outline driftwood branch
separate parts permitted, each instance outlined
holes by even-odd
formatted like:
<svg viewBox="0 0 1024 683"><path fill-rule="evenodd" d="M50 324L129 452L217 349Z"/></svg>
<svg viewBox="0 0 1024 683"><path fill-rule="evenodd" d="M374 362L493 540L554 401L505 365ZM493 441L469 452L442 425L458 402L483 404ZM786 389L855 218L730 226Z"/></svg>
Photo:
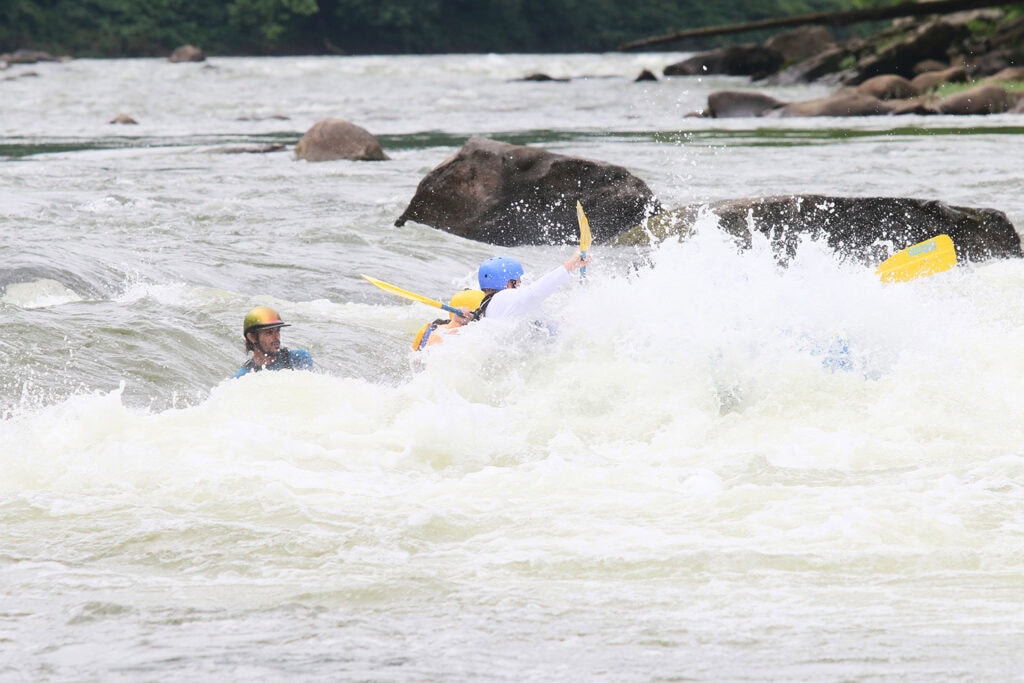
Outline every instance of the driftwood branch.
<svg viewBox="0 0 1024 683"><path fill-rule="evenodd" d="M929 2L911 2L888 7L832 12L822 12L721 26L696 28L634 41L620 45L617 50L626 51L666 43L688 38L730 34L757 30L814 24L831 25L845 25L862 22L934 14L945 14L959 11L1015 4L1006 0L937 0Z"/></svg>

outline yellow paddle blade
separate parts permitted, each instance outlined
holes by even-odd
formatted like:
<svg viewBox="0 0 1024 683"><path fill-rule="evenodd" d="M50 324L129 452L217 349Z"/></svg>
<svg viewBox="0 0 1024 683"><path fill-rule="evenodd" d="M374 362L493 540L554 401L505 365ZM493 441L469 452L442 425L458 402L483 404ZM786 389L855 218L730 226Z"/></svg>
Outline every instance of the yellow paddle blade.
<svg viewBox="0 0 1024 683"><path fill-rule="evenodd" d="M577 200L577 216L580 233L580 251L585 254L590 248L592 241L592 236L588 220L581 203Z"/></svg>
<svg viewBox="0 0 1024 683"><path fill-rule="evenodd" d="M438 308L448 310L448 307L440 301L429 298L400 288L396 286L368 276L364 274L361 277L381 289L390 293L410 300L420 302Z"/></svg>
<svg viewBox="0 0 1024 683"><path fill-rule="evenodd" d="M957 262L956 252L951 238L944 233L933 238L911 246L898 252L877 267L876 274L885 282L905 282L921 277L932 275L952 268Z"/></svg>

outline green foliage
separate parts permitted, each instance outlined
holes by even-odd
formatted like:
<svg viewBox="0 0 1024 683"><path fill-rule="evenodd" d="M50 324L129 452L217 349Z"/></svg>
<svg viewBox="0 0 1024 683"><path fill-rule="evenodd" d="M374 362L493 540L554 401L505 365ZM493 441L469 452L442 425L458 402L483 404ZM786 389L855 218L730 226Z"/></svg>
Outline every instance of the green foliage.
<svg viewBox="0 0 1024 683"><path fill-rule="evenodd" d="M242 42L258 46L262 50L272 50L288 32L297 18L315 15L319 10L316 0L232 0L227 6L229 26L236 31Z"/></svg>
<svg viewBox="0 0 1024 683"><path fill-rule="evenodd" d="M166 55L177 45L193 43L211 54L267 54L340 52L397 54L455 52L570 52L611 50L624 42L685 29L807 13L889 4L892 0L736 0L714 3L703 0L383 0L99 0L0 0L0 52L29 48L77 56L133 56ZM743 34L712 40L716 43L762 41L766 34ZM665 50L698 49L708 44L692 42L663 45Z"/></svg>
<svg viewBox="0 0 1024 683"><path fill-rule="evenodd" d="M173 47L188 42L200 44L207 38L212 39L218 28L227 22L220 5L200 0L44 0L7 0L8 4L0 19L0 52L23 48L40 49L62 54L69 53L76 56L144 56L168 53Z"/></svg>

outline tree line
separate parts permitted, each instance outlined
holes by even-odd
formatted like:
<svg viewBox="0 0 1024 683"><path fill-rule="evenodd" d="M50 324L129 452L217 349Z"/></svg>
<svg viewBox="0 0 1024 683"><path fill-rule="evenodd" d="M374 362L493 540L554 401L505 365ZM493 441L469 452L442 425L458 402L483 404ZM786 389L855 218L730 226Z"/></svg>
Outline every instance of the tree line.
<svg viewBox="0 0 1024 683"><path fill-rule="evenodd" d="M129 57L164 56L181 44L195 44L210 54L224 55L497 53L520 52L585 52L610 50L622 43L671 30L754 20L867 5L892 4L889 0L673 0L375 0L1 0L0 5L0 53L24 48L80 57ZM671 49L695 49L702 44L672 45Z"/></svg>

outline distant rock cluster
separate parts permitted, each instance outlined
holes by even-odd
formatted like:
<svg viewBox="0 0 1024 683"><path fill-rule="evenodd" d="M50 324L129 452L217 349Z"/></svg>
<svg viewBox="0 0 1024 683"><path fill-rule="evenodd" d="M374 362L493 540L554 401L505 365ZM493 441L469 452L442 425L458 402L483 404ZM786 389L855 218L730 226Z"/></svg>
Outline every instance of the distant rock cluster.
<svg viewBox="0 0 1024 683"><path fill-rule="evenodd" d="M711 94L706 108L693 115L722 118L742 116L867 116L901 114L940 114L973 115L1003 113L1024 113L1024 91L1006 85L1024 82L1024 17L1009 21L1001 10L978 10L919 20L903 20L870 39L854 39L839 44L825 27L806 27L771 38L763 44L736 45L697 54L664 69L664 76L746 75L758 84L769 86L817 83L839 86L831 96L804 102L782 102L755 91L742 90ZM970 83L970 87L942 98L934 92L947 83Z"/></svg>
<svg viewBox="0 0 1024 683"><path fill-rule="evenodd" d="M0 54L0 70L6 69L9 65L20 64L33 64L41 62L61 62L70 60L72 58L65 56L58 57L42 51L25 49L20 49L13 52Z"/></svg>

